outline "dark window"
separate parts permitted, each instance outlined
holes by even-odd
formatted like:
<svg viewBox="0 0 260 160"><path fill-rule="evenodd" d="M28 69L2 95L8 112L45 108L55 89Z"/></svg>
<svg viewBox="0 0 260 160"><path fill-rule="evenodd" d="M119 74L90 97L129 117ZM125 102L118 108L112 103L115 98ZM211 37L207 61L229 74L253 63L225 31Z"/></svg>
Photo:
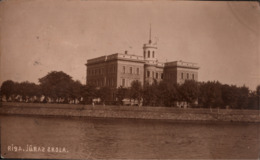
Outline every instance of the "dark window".
<svg viewBox="0 0 260 160"><path fill-rule="evenodd" d="M181 79L183 79L183 73L181 73Z"/></svg>
<svg viewBox="0 0 260 160"><path fill-rule="evenodd" d="M156 79L158 79L158 73L156 73Z"/></svg>
<svg viewBox="0 0 260 160"><path fill-rule="evenodd" d="M132 74L132 67L130 67L130 74Z"/></svg>
<svg viewBox="0 0 260 160"><path fill-rule="evenodd" d="M147 71L147 77L150 77L150 71Z"/></svg>
<svg viewBox="0 0 260 160"><path fill-rule="evenodd" d="M194 74L192 74L192 78L194 81L195 77Z"/></svg>
<svg viewBox="0 0 260 160"><path fill-rule="evenodd" d="M146 57L146 51L144 49L144 57Z"/></svg>
<svg viewBox="0 0 260 160"><path fill-rule="evenodd" d="M125 79L122 79L122 86L125 87Z"/></svg>
<svg viewBox="0 0 260 160"><path fill-rule="evenodd" d="M189 73L187 73L187 79L189 79Z"/></svg>
<svg viewBox="0 0 260 160"><path fill-rule="evenodd" d="M123 66L123 73L125 73L125 66Z"/></svg>
<svg viewBox="0 0 260 160"><path fill-rule="evenodd" d="M152 72L152 76L154 79L154 72Z"/></svg>
<svg viewBox="0 0 260 160"><path fill-rule="evenodd" d="M163 72L161 75L161 79L165 78L163 76Z"/></svg>
<svg viewBox="0 0 260 160"><path fill-rule="evenodd" d="M137 75L139 75L139 68L137 68Z"/></svg>
<svg viewBox="0 0 260 160"><path fill-rule="evenodd" d="M152 53L153 55L153 59L154 57L154 51Z"/></svg>
<svg viewBox="0 0 260 160"><path fill-rule="evenodd" d="M150 58L150 51L148 51L148 58Z"/></svg>

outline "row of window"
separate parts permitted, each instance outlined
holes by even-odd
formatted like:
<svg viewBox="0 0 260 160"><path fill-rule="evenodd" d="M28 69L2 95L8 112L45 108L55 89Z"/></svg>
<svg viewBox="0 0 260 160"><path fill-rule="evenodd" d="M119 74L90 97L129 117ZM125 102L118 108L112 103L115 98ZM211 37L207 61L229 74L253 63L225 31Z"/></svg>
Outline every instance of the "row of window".
<svg viewBox="0 0 260 160"><path fill-rule="evenodd" d="M126 73L135 74L139 75L140 73L140 69L138 68L137 67L135 71L133 67L129 67L129 72L127 72L126 66L123 66L122 71L122 73Z"/></svg>
<svg viewBox="0 0 260 160"><path fill-rule="evenodd" d="M116 80L112 78L109 79L108 80L107 78L106 83L104 79L101 79L89 81L90 84L92 84L96 86L101 86L99 87L106 86L115 87L116 85Z"/></svg>
<svg viewBox="0 0 260 160"><path fill-rule="evenodd" d="M116 71L116 65L111 65L105 68L100 68L88 69L88 75L101 75L105 73L105 71L108 73L115 73Z"/></svg>
<svg viewBox="0 0 260 160"><path fill-rule="evenodd" d="M191 78L189 73L186 73L186 79L190 79L195 80L195 75L193 74L191 74ZM181 79L184 79L184 73L181 73Z"/></svg>
<svg viewBox="0 0 260 160"><path fill-rule="evenodd" d="M155 71L147 71L146 76L147 77L151 77L156 79L160 79L158 78L163 79L163 73L153 72Z"/></svg>
<svg viewBox="0 0 260 160"><path fill-rule="evenodd" d="M151 58L154 58L155 56L155 52L153 50L152 53ZM148 49L147 56L149 59L150 57L150 53L151 53ZM146 57L146 51L144 49L144 57Z"/></svg>
<svg viewBox="0 0 260 160"><path fill-rule="evenodd" d="M186 73L185 75L185 73L181 73L181 79L190 79L195 80L195 74ZM173 79L178 78L175 76L177 75L173 73L169 73L165 75L165 78L168 79Z"/></svg>
<svg viewBox="0 0 260 160"><path fill-rule="evenodd" d="M138 80L136 79L128 79L122 78L121 81L121 86L124 87L130 87L133 81Z"/></svg>

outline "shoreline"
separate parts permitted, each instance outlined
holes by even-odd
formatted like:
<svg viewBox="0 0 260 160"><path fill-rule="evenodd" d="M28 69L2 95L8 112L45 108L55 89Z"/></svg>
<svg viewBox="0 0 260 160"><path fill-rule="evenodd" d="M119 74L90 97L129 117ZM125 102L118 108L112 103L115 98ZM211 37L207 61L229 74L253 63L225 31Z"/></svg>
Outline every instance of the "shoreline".
<svg viewBox="0 0 260 160"><path fill-rule="evenodd" d="M192 108L183 109L183 108L157 107L152 107L124 106L106 106L98 105L94 106L77 104L79 105L71 104L49 104L27 103L5 102L1 102L0 115L12 115L35 116L58 117L78 117L101 118L112 118L135 119L145 119L162 120L185 121L200 121L225 122L243 122L260 123L260 111L256 110L244 110L222 109L216 109Z"/></svg>

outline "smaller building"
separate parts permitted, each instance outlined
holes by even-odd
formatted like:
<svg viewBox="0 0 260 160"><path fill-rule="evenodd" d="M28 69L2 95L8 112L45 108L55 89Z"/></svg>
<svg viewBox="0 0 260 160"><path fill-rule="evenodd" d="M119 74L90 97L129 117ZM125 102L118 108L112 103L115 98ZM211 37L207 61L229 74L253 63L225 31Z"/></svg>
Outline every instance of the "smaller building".
<svg viewBox="0 0 260 160"><path fill-rule="evenodd" d="M180 61L172 61L174 62L169 62L165 63L164 70L164 78L165 82L170 83L174 83L181 84L185 82L185 80L193 80L198 81L198 71L199 67L197 63L188 62Z"/></svg>

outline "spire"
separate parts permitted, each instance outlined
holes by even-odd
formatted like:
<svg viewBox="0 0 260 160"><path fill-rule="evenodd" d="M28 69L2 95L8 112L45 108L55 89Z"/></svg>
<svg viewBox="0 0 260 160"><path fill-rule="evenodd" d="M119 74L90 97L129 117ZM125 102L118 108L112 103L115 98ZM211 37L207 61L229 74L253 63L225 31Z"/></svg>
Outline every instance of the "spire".
<svg viewBox="0 0 260 160"><path fill-rule="evenodd" d="M151 44L152 43L151 38L151 24L150 22L150 27L149 40L149 44Z"/></svg>

